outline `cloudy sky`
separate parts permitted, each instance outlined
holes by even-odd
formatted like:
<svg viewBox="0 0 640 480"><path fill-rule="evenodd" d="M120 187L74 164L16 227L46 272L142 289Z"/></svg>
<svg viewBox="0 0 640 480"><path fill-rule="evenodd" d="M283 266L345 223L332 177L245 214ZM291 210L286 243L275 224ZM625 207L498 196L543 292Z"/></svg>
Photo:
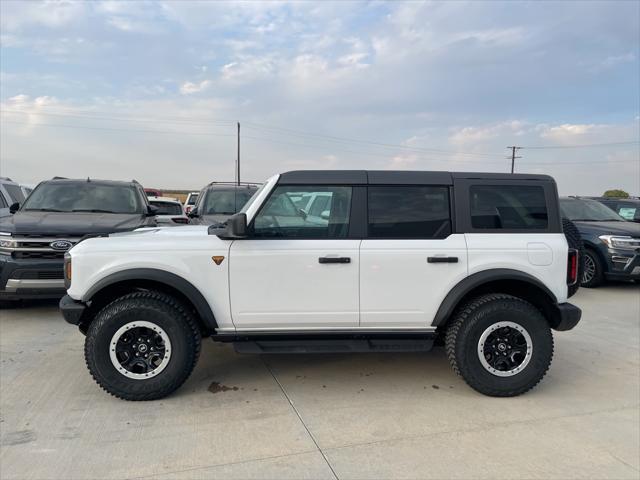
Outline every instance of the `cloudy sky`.
<svg viewBox="0 0 640 480"><path fill-rule="evenodd" d="M1 97L0 173L29 184L54 175L138 180L147 186L197 189L208 181L233 179L236 150L236 121L241 121L243 180L261 180L275 172L302 168L509 171L508 145L521 145L515 171L549 173L557 179L562 194L597 194L615 186L640 195L640 1L480 2L305 2L113 1L105 2L1 0Z"/></svg>

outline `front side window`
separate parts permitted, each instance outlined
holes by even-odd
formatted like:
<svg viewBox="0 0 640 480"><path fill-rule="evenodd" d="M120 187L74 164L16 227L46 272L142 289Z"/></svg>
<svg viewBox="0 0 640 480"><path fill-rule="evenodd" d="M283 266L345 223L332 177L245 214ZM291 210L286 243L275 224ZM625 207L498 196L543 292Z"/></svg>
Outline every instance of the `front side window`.
<svg viewBox="0 0 640 480"><path fill-rule="evenodd" d="M21 203L24 201L25 197L23 193L21 188L17 185L5 184L5 188L11 199L13 203Z"/></svg>
<svg viewBox="0 0 640 480"><path fill-rule="evenodd" d="M548 228L548 214L543 186L490 185L475 185L470 187L471 217L473 229L537 230Z"/></svg>
<svg viewBox="0 0 640 480"><path fill-rule="evenodd" d="M451 233L451 225L448 186L369 186L368 191L368 238L408 238L421 239L444 238Z"/></svg>
<svg viewBox="0 0 640 480"><path fill-rule="evenodd" d="M143 213L143 206L139 193L135 187L120 185L108 185L89 182L67 183L53 183L41 183L24 202L23 210L36 210L58 212L93 212L126 214Z"/></svg>
<svg viewBox="0 0 640 480"><path fill-rule="evenodd" d="M256 217L253 226L253 233L255 237L311 238L347 238L351 205L352 188L341 186L277 186ZM323 196L326 200L323 209L308 211L299 207L301 197L318 197Z"/></svg>

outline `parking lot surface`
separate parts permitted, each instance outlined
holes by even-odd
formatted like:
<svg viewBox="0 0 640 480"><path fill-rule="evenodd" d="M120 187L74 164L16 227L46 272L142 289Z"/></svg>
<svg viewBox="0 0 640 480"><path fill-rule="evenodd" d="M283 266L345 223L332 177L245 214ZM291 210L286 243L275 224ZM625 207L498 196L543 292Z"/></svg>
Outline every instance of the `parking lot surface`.
<svg viewBox="0 0 640 480"><path fill-rule="evenodd" d="M593 290L581 289L573 301L583 309L583 319L574 331L555 334L555 357L548 375L536 389L520 397L505 399L489 398L472 391L450 369L441 347L427 354L239 355L229 346L205 341L199 364L186 384L172 396L161 401L134 403L116 400L94 384L83 362L83 335L62 320L53 302L0 311L0 475L1 479L178 478L640 478L640 288L636 285L612 285Z"/></svg>

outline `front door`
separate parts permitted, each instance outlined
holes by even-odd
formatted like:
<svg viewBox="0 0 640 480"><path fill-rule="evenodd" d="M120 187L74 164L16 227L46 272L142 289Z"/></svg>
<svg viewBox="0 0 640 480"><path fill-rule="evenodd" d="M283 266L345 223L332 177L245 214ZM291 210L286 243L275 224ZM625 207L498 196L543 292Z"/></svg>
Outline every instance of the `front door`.
<svg viewBox="0 0 640 480"><path fill-rule="evenodd" d="M282 185L276 187L250 226L250 238L234 241L230 250L230 290L232 317L235 327L240 330L264 330L347 329L359 326L359 239L348 239L352 191L350 186L324 186ZM316 212L307 211L299 206L308 197L329 197L324 210Z"/></svg>
<svg viewBox="0 0 640 480"><path fill-rule="evenodd" d="M452 234L449 186L396 185L386 186L369 185L368 190L368 238L362 241L360 258L361 266L361 328L428 328L447 293L467 275L467 248L464 234Z"/></svg>

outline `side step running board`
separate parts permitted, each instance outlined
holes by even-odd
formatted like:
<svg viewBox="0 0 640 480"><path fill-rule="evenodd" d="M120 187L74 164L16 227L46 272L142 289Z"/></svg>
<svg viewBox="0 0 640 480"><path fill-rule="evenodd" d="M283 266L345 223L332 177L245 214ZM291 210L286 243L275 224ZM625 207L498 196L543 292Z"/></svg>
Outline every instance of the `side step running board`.
<svg viewBox="0 0 640 480"><path fill-rule="evenodd" d="M282 340L260 339L233 342L236 352L241 353L335 353L364 352L396 352L429 351L433 347L434 339L430 338L403 339L393 338L387 339L378 338L374 339L316 339L294 340Z"/></svg>

